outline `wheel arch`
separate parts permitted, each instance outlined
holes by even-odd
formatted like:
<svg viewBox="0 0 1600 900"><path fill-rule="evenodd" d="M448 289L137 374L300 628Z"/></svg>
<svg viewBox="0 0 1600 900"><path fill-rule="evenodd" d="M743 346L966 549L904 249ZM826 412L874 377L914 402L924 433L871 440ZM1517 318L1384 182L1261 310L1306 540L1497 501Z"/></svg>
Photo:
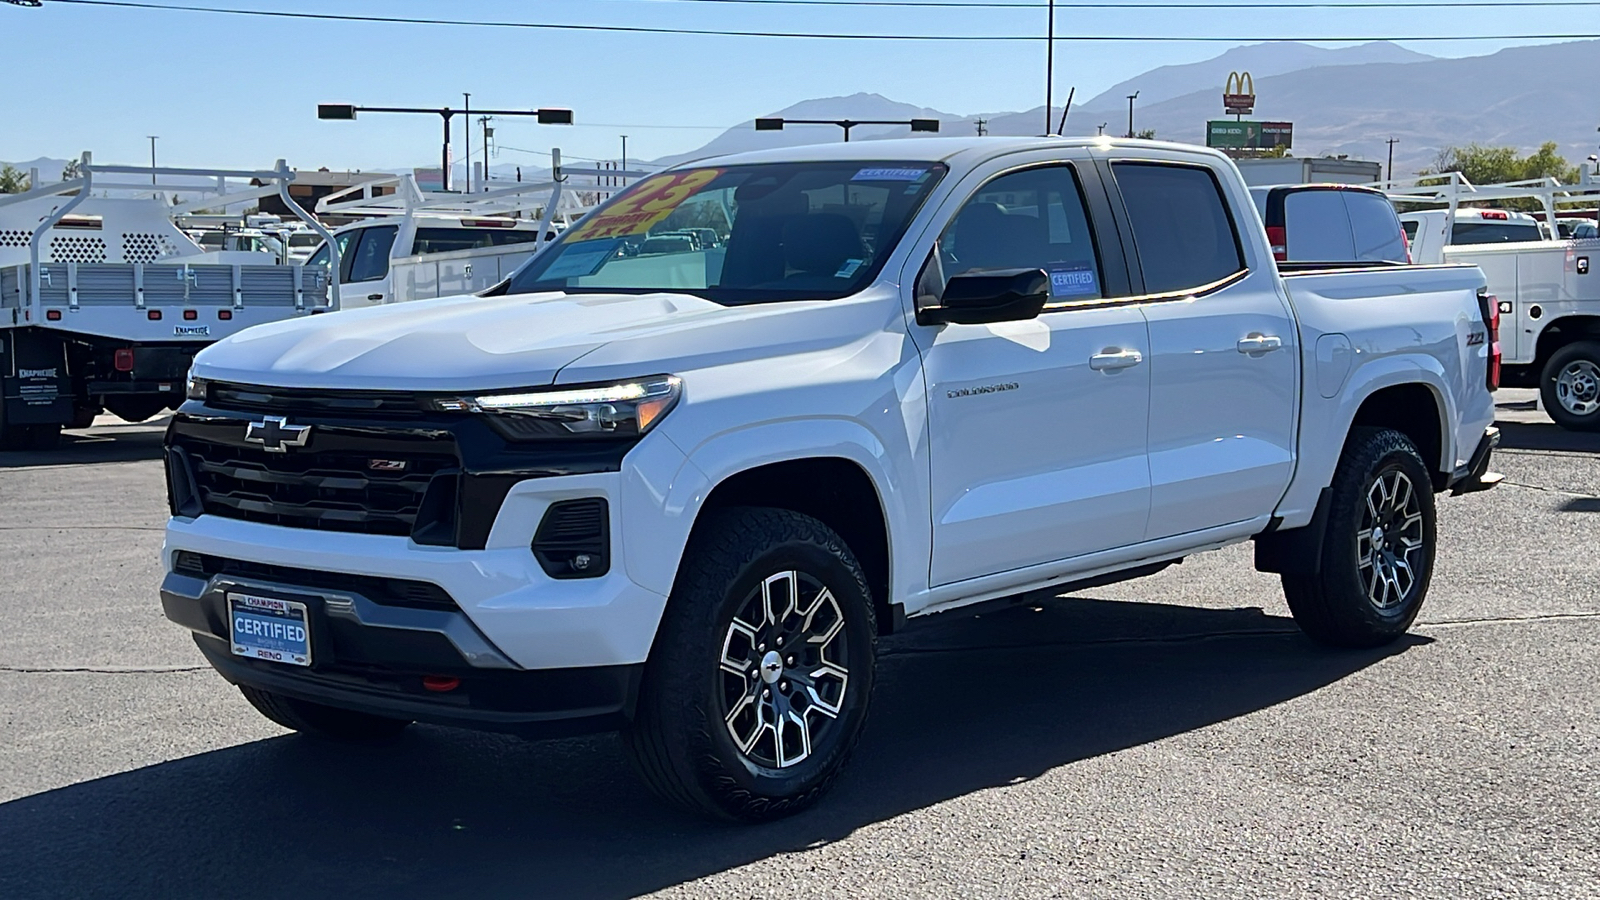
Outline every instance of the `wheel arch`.
<svg viewBox="0 0 1600 900"><path fill-rule="evenodd" d="M1542 371L1552 355L1569 344L1584 340L1600 340L1600 315L1573 314L1558 317L1545 324L1538 334L1533 365L1537 378L1542 379Z"/></svg>
<svg viewBox="0 0 1600 900"><path fill-rule="evenodd" d="M1346 431L1345 443L1357 427L1380 427L1392 429L1406 435L1417 448L1424 462L1428 465L1435 492L1444 490L1455 472L1452 463L1450 432L1442 395L1437 388L1427 382L1410 382L1382 387L1369 394L1361 401Z"/></svg>
<svg viewBox="0 0 1600 900"><path fill-rule="evenodd" d="M726 432L696 446L687 456L692 477L676 479L665 506L678 512L666 525L674 534L660 536L675 548L669 564L652 566L665 594L683 563L682 552L707 510L741 505L783 508L815 517L838 533L857 556L871 587L880 630L887 633L905 618L895 598L916 581L911 561L920 558L925 576L928 528L916 529L913 511L926 489L925 474L912 459L890 460L891 450L860 422L844 419L809 419L770 423Z"/></svg>

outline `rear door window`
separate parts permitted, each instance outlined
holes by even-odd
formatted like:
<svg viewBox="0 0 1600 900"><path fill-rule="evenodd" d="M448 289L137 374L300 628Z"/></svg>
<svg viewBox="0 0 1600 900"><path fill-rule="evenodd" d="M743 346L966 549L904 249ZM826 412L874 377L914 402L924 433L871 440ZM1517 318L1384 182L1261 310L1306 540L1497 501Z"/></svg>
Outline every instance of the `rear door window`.
<svg viewBox="0 0 1600 900"><path fill-rule="evenodd" d="M1284 203L1287 260L1297 262L1320 262L1351 261L1357 259L1349 213L1340 190L1310 189L1287 192Z"/></svg>
<svg viewBox="0 0 1600 900"><path fill-rule="evenodd" d="M1392 203L1384 196L1367 191L1341 191L1348 212L1355 243L1355 259L1365 261L1382 261L1406 263L1408 258L1402 230Z"/></svg>
<svg viewBox="0 0 1600 900"><path fill-rule="evenodd" d="M1191 291L1215 284L1244 269L1244 259L1235 227L1217 177L1206 167L1122 161L1111 166L1128 215L1148 295Z"/></svg>
<svg viewBox="0 0 1600 900"><path fill-rule="evenodd" d="M390 253L398 231L398 225L368 227L360 230L360 242L355 244L353 252L348 253L349 265L347 283L354 283L379 280L388 274Z"/></svg>

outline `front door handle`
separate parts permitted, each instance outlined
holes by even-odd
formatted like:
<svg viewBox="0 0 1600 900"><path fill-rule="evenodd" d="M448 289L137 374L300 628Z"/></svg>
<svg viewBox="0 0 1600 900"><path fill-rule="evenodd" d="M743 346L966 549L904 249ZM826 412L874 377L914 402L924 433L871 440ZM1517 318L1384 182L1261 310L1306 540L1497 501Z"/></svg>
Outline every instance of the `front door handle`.
<svg viewBox="0 0 1600 900"><path fill-rule="evenodd" d="M1247 354L1268 352L1280 349L1282 345L1281 337L1269 335L1263 335L1259 333L1253 333L1248 336L1239 340L1237 344L1238 352Z"/></svg>
<svg viewBox="0 0 1600 900"><path fill-rule="evenodd" d="M375 293L367 295L368 300L376 301L380 301L384 299L384 295L380 293Z"/></svg>
<svg viewBox="0 0 1600 900"><path fill-rule="evenodd" d="M1107 348L1105 350L1090 357L1089 365L1092 370L1101 371L1121 369L1137 365L1142 362L1143 356L1140 351L1131 349Z"/></svg>

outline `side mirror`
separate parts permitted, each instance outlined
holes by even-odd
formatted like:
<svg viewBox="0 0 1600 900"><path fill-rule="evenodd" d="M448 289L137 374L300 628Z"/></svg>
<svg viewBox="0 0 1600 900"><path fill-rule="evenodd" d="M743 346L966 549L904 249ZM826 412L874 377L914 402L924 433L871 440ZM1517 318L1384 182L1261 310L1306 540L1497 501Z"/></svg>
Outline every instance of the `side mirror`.
<svg viewBox="0 0 1600 900"><path fill-rule="evenodd" d="M925 325L956 324L985 324L1010 321L1021 321L1036 318L1050 299L1050 278L1043 269L1018 269L978 271L954 276L946 284L939 306L920 309L917 314L918 323Z"/></svg>

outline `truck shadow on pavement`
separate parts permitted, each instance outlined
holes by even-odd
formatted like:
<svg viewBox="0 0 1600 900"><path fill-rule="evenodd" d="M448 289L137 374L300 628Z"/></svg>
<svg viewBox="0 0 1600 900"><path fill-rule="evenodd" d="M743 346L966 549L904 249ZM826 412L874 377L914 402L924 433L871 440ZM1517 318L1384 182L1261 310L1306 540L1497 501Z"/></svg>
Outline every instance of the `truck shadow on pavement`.
<svg viewBox="0 0 1600 900"><path fill-rule="evenodd" d="M135 425L121 424L62 432L59 447L45 451L0 451L0 469L58 465L74 465L158 460L162 457L165 419Z"/></svg>
<svg viewBox="0 0 1600 900"><path fill-rule="evenodd" d="M1551 422L1546 423L1500 422L1496 424L1501 430L1501 450L1538 450L1600 454L1600 433L1567 431Z"/></svg>
<svg viewBox="0 0 1600 900"><path fill-rule="evenodd" d="M786 821L750 827L709 824L657 805L627 771L617 738L605 736L540 743L419 726L387 748L352 748L284 735L40 793L0 805L0 895L19 898L338 897L627 897L754 863L792 867L783 858L909 811L1030 780L1058 767L1212 725L1305 695L1428 639L1413 636L1383 651L1337 653L1317 649L1296 632L1291 621L1253 609L1209 609L1119 601L1067 600L930 624L885 641L872 719L850 769L819 807ZM790 883L790 874L776 873L772 883Z"/></svg>

